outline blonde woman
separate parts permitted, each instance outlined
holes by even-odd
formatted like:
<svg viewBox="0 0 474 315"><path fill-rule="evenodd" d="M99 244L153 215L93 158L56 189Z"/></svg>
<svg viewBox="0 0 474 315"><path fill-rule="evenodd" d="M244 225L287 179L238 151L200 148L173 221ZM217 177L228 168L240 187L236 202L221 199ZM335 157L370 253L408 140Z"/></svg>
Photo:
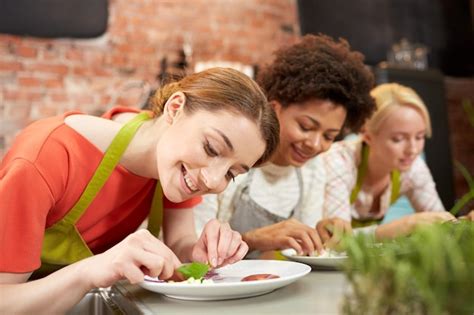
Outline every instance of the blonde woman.
<svg viewBox="0 0 474 315"><path fill-rule="evenodd" d="M327 173L324 201L324 212L326 217L337 217L351 222L353 228L362 228L368 233L373 233L376 239L391 238L396 236L409 234L417 224L451 220L455 219L450 213L446 212L436 190L434 181L428 168L421 156L426 138L431 136L431 125L428 111L424 103L413 89L395 83L379 85L370 92L375 101L378 109L366 123L358 140L344 141L333 145L332 149L322 156ZM415 214L406 216L386 224L380 225L389 207L402 195L407 197L415 210Z"/></svg>

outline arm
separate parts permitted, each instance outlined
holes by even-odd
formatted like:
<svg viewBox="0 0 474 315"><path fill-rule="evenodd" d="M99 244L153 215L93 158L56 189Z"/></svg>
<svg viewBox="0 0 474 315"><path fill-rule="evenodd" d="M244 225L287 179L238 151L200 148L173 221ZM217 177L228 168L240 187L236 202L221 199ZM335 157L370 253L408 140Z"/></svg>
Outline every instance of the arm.
<svg viewBox="0 0 474 315"><path fill-rule="evenodd" d="M435 211L446 211L436 190L436 186L431 174L424 160L420 157L415 160L415 161L408 172L403 176L402 183L402 188L406 187L406 194L409 200L416 212Z"/></svg>
<svg viewBox="0 0 474 315"><path fill-rule="evenodd" d="M5 273L0 274L0 313L5 314L17 313L32 314L41 314L64 313L80 300L90 289L97 287L107 287L122 279L127 279L132 283L142 282L144 275L158 276L162 279L167 279L171 277L175 269L181 264L175 255L161 242L155 238L147 230L140 230L128 236L120 243L103 253L83 260L68 266L44 278L25 283L30 273L17 274Z"/></svg>
<svg viewBox="0 0 474 315"><path fill-rule="evenodd" d="M196 230L194 221L193 208L179 209L174 209L166 208L164 211L163 234L165 244L183 261L192 261L192 249L198 239L195 232Z"/></svg>
<svg viewBox="0 0 474 315"><path fill-rule="evenodd" d="M400 236L404 236L408 235L414 231L417 226L428 224L432 224L441 222L452 221L457 220L451 213L444 211L440 212L422 212L409 215L385 224L379 225L375 230L375 239L378 240L391 239Z"/></svg>
<svg viewBox="0 0 474 315"><path fill-rule="evenodd" d="M424 224L432 224L437 222L441 222L455 220L455 217L445 210L436 190L434 181L428 168L423 159L418 158L407 173L405 173L402 179L402 193L404 189L407 196L417 213L409 215L385 224L379 225L375 231L375 236L376 240L389 239L399 236L409 235L418 226Z"/></svg>

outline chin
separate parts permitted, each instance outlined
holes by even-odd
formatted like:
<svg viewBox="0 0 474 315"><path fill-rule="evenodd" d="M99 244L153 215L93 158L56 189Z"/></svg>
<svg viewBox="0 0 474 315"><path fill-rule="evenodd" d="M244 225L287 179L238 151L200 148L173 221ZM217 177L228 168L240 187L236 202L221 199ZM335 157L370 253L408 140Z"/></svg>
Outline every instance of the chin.
<svg viewBox="0 0 474 315"><path fill-rule="evenodd" d="M173 190L174 191L164 190L162 187L163 191L163 195L170 201L174 203L178 203L182 202L186 200L179 191Z"/></svg>
<svg viewBox="0 0 474 315"><path fill-rule="evenodd" d="M401 165L398 165L398 167L396 167L397 170L401 172L403 172L409 170L412 165L412 164L405 164Z"/></svg>
<svg viewBox="0 0 474 315"><path fill-rule="evenodd" d="M288 166L290 165L294 167L301 167L308 161L304 161L304 162L292 160L289 164L288 162Z"/></svg>

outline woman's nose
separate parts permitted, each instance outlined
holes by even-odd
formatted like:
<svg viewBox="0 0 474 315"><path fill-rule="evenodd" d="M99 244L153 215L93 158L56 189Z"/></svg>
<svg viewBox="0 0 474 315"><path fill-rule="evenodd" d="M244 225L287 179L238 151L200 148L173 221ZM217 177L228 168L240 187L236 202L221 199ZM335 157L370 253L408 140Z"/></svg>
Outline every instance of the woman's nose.
<svg viewBox="0 0 474 315"><path fill-rule="evenodd" d="M226 186L222 184L225 183L225 176L227 171L224 167L216 165L212 165L201 169L201 179L203 183L209 191L215 192L219 192L219 190L223 190Z"/></svg>
<svg viewBox="0 0 474 315"><path fill-rule="evenodd" d="M416 139L412 139L408 142L406 150L408 154L412 155L416 154L418 150L417 143Z"/></svg>
<svg viewBox="0 0 474 315"><path fill-rule="evenodd" d="M310 148L312 152L319 152L321 149L321 135L318 133L309 134L305 142L305 145Z"/></svg>

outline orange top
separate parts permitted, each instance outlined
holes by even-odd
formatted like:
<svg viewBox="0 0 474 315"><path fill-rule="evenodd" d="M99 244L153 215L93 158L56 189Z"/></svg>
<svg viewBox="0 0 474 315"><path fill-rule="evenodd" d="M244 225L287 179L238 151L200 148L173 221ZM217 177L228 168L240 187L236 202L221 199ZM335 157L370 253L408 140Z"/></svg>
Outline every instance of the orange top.
<svg viewBox="0 0 474 315"><path fill-rule="evenodd" d="M21 132L0 166L0 272L29 272L39 268L42 243L45 229L57 222L72 208L81 195L103 157L103 153L86 139L64 123L64 118L77 112L70 112L63 115L36 121ZM78 230L93 253L101 253L119 242L129 234L135 231L147 216L150 209L156 180L135 175L119 164L90 206L77 223ZM164 199L164 208L189 208L199 203L202 199L198 197L181 203L173 203ZM102 117L109 119L117 113L138 111L130 108L114 108Z"/></svg>

